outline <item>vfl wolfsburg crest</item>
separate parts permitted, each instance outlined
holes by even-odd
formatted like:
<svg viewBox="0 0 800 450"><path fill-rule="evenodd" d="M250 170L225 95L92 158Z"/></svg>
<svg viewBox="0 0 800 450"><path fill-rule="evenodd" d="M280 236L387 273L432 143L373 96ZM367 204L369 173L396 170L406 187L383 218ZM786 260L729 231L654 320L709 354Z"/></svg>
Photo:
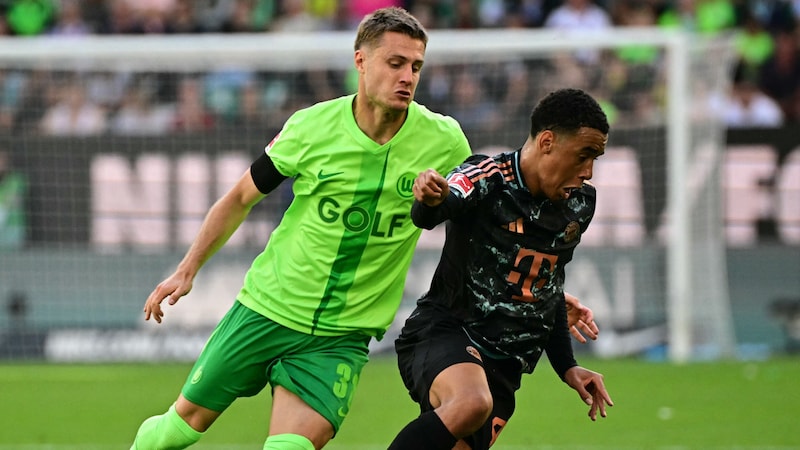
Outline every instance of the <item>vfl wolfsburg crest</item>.
<svg viewBox="0 0 800 450"><path fill-rule="evenodd" d="M404 198L409 198L413 197L413 190L412 192L413 185L416 175L412 173L408 172L399 177L397 181L396 188L399 195Z"/></svg>

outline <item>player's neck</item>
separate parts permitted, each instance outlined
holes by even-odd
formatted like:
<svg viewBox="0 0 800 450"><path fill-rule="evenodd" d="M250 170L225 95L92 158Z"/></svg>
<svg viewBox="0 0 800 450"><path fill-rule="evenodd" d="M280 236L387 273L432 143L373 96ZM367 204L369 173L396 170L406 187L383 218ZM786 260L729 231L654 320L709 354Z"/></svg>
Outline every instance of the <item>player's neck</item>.
<svg viewBox="0 0 800 450"><path fill-rule="evenodd" d="M407 116L407 111L399 111L389 110L382 108L366 99L359 99L363 96L356 96L353 105L353 113L357 124L363 133L378 144L383 145L394 137L402 126Z"/></svg>

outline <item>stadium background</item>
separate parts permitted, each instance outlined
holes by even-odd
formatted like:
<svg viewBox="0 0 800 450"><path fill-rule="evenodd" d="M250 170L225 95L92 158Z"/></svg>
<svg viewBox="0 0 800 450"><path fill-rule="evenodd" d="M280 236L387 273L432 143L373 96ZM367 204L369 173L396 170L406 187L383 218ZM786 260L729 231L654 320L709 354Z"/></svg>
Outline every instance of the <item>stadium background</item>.
<svg viewBox="0 0 800 450"><path fill-rule="evenodd" d="M137 299L172 266L192 237L190 222L198 223L209 203L277 131L288 114L299 107L352 90L350 74L338 76L320 70L256 75L235 71L201 74L150 73L133 75L69 70L23 71L7 67L0 71L1 163L13 176L5 176L0 268L18 268L0 271L0 318L13 330L25 329L35 344L41 331L82 326L104 329L137 327ZM737 341L745 348L763 353L794 351L798 341L800 238L797 127L800 122L800 67L798 36L798 2L670 1L388 1L260 1L256 0L184 1L39 1L5 1L0 4L0 31L7 35L4 46L33 35L66 39L79 49L81 37L259 33L305 33L353 30L363 13L380 5L397 4L417 14L431 30L582 27L595 29L641 26L684 29L698 35L721 35L733 43L737 59L730 69L731 89L715 111L726 125L729 155L725 163L724 220L729 287ZM434 67L418 91L418 99L433 109L453 115L461 122L475 149L512 148L522 141L530 98L537 98L545 88L515 91L520 69L511 64L445 77ZM96 207L98 191L113 192L112 183L132 183L124 162L110 157L97 164L97 156L112 152L134 162L149 151L174 160L186 149L194 149L201 158L180 163L200 170L213 159L212 174L195 180L203 195L178 217L174 211L187 193L173 187L159 205L140 213L166 215L162 232L129 223L103 226L98 216L120 214L114 207ZM646 65L632 65L603 86L595 86L599 71L619 71L619 67L582 68L576 64L560 71L566 83L589 86L601 99L613 122L615 143L636 141L638 125L659 128L659 86L648 80ZM664 149L654 140L642 165L643 207L639 242L655 239L665 201ZM263 235L292 195L287 187L270 197L252 223L247 224L229 257L243 265L263 243ZM113 284L124 292L115 299L94 300L87 290L103 289L89 279ZM68 101L83 102L84 118L73 125L59 117ZM131 199L110 192L108 202L127 205L129 214L152 199ZM34 357L37 351L6 340L0 354ZM170 253L138 264L133 259L155 250ZM204 314L178 313L190 329ZM648 58L630 51L628 62ZM415 296L424 286L414 286L408 296ZM235 273L228 263L221 272ZM138 267L133 274L123 267Z"/></svg>

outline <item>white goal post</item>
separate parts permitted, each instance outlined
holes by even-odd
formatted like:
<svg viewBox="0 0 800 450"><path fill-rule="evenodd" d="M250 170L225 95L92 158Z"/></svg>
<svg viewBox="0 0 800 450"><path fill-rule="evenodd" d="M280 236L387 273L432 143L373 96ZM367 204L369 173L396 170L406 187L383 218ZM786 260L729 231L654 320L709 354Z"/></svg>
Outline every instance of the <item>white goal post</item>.
<svg viewBox="0 0 800 450"><path fill-rule="evenodd" d="M622 112L612 126L608 155L596 162L598 195L604 199L590 231L568 270L568 286L597 312L601 327L610 330L595 347L598 355L616 356L662 348L671 361L734 356L735 342L729 301L719 173L724 149L724 127L707 105L727 91L733 59L730 43L662 29L619 28L600 33L569 33L536 29L431 31L418 99L436 111L458 117L478 151L487 152L522 145L526 131L524 111L529 111L542 93L558 87L580 87L602 96L613 87L616 97L603 98ZM23 169L37 166L40 190L33 189L28 245L0 254L0 297L12 295L10 279L32 279L31 270L50 255L60 255L67 261L50 269L79 271L100 254L121 257L91 275L109 278L99 285L112 287L135 281L125 277L152 261L162 270L174 265L205 210L224 184L272 138L254 127L237 131L210 129L193 136L171 134L168 130L143 137L115 133L109 126L96 136L48 136L34 121L17 127L4 146L27 149L12 156ZM219 35L44 37L0 40L0 72L6 79L17 73L27 82L44 73L48 84L59 84L66 75L82 81L92 74L127 74L121 84L139 75L186 74L202 78L218 72L253 73L272 84L261 85L260 105L303 106L303 101L292 102L295 73L328 72L342 88L326 91L336 95L348 93L347 74L352 68L354 31L304 34L251 34ZM46 273L39 279L51 288L28 293L34 315L54 305L53 293L66 292L90 306L104 304L95 321L60 319L57 312L31 318L38 330L127 327L128 319L109 319L145 299L129 288L112 293L120 303L109 304L78 287L59 284L81 281ZM127 183L148 185L141 177L148 166L153 187L162 183L165 189L142 187L143 197L162 204L141 210L109 210L97 204L97 191L109 187L91 175L108 167L119 167ZM206 175L198 179L218 186L198 200L193 210L173 212L182 186L171 173L193 166ZM408 302L426 288L441 236L425 237L409 277ZM231 258L241 264L251 258L254 246L263 245L280 207L258 213L240 248L233 244ZM80 153L87 166L62 180L58 167L42 168L40 163L50 161L53 144L64 146L57 151ZM54 221L37 216L54 212L37 204L48 189L71 189L84 199L62 198L56 207L61 216L76 215L59 222L60 230L46 229ZM656 51L641 72L600 55L630 48L650 48ZM118 224L132 213L140 222L161 220L164 240L148 242L156 233L138 239ZM236 138L236 154L206 156L181 154L187 145L227 142ZM469 109L461 103L471 90L454 91L462 76L478 78L484 109ZM94 140L137 147L150 144L167 150L141 155L139 147L114 160L107 157L116 150ZM112 233L102 239L98 216L110 216ZM211 92L207 100L222 109L232 101ZM501 99L517 103L514 115L496 106ZM133 202L134 188L127 187L114 200ZM140 276L146 291L161 279ZM631 184L605 185L624 182L620 173L633 174ZM629 90L625 83L647 85L645 96L639 88ZM638 111L640 95L653 103ZM110 118L120 105L104 108ZM523 89L513 92L521 72ZM98 147L83 155L82 145ZM64 201L82 206L75 209L63 205ZM311 78L303 86L313 85L318 78ZM232 287L241 281L233 275ZM493 128L480 123L495 121Z"/></svg>

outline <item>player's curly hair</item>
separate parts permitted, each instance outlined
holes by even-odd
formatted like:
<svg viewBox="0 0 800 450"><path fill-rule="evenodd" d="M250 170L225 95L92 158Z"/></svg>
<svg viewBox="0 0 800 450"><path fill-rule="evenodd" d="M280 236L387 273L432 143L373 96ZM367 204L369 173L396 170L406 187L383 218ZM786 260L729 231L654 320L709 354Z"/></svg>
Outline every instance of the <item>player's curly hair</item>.
<svg viewBox="0 0 800 450"><path fill-rule="evenodd" d="M604 134L608 134L609 128L607 117L598 103L594 98L582 90L570 88L555 90L543 98L532 111L531 118L531 136L535 136L540 132L546 130L563 133L573 134L583 127L593 128L600 131Z"/></svg>
<svg viewBox="0 0 800 450"><path fill-rule="evenodd" d="M428 36L426 31L422 24L412 15L407 11L400 7L387 7L379 9L364 17L359 25L354 46L354 50L359 50L363 45L372 46L378 43L383 34L387 32L396 32L404 34L414 39L421 40L426 46L428 41Z"/></svg>

